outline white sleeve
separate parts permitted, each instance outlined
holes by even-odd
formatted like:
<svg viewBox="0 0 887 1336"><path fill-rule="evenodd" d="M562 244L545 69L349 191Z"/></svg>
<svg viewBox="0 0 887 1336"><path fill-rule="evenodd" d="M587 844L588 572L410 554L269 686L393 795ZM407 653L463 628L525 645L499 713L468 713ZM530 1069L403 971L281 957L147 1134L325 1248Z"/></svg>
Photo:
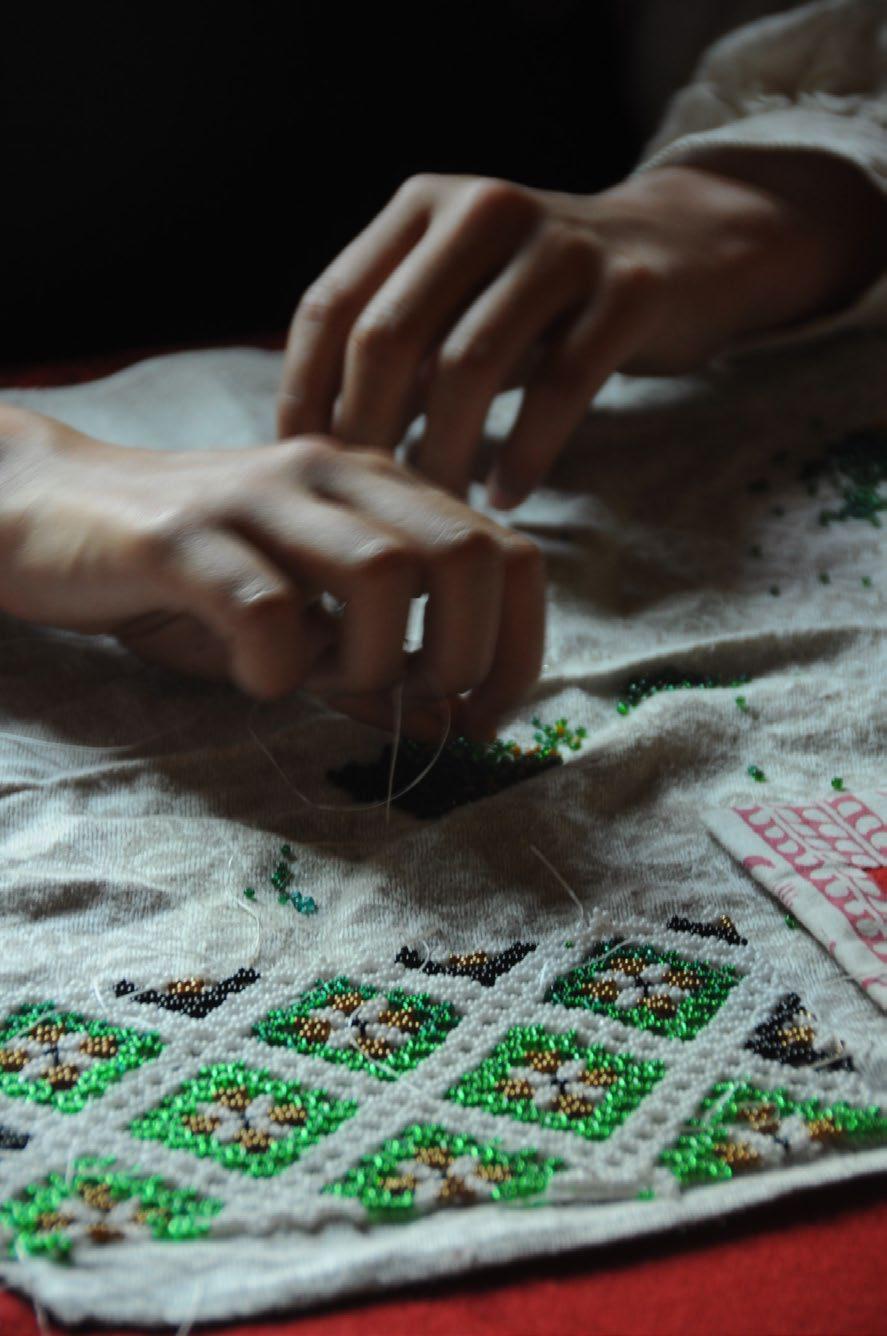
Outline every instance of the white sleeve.
<svg viewBox="0 0 887 1336"><path fill-rule="evenodd" d="M887 0L821 0L747 25L719 40L703 57L689 84L672 99L660 128L642 156L638 171L674 164L704 164L706 158L726 148L777 152L787 150L824 152L856 165L879 191L887 197ZM887 326L887 274L883 274L852 306L831 317L802 325L779 337L780 342L866 325Z"/></svg>

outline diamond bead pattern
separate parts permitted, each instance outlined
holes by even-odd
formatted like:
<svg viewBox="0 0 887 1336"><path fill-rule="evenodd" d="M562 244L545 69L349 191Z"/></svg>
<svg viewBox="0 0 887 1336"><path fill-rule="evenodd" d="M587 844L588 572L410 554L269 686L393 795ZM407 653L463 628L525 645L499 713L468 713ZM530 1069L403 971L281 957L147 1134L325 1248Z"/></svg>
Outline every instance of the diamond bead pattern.
<svg viewBox="0 0 887 1336"><path fill-rule="evenodd" d="M405 1128L399 1135L383 1144L374 1154L364 1157L343 1179L326 1187L328 1192L359 1199L370 1215L395 1218L424 1213L441 1207L470 1205L490 1201L507 1201L543 1193L553 1175L563 1163L555 1158L542 1159L532 1148L510 1155L494 1145L481 1145L471 1137L446 1131L441 1125L416 1125Z"/></svg>
<svg viewBox="0 0 887 1336"><path fill-rule="evenodd" d="M590 1140L605 1140L630 1115L665 1072L663 1064L657 1060L641 1061L626 1054L613 1053L600 1046L587 1047L578 1042L574 1032L555 1034L541 1026L513 1027L484 1062L447 1093L457 1103L475 1106L525 1122L534 1122L561 1131L570 1131Z"/></svg>
<svg viewBox="0 0 887 1336"><path fill-rule="evenodd" d="M109 1086L160 1053L163 1045L158 1035L113 1025L75 1013L57 1010L51 1002L22 1008L8 1017L0 1030L0 1092L8 1096L50 1105L62 1113L77 1113L91 1100L101 1097Z"/></svg>
<svg viewBox="0 0 887 1336"><path fill-rule="evenodd" d="M266 1071L248 1068L237 1061L206 1066L177 1092L130 1126L134 1137L156 1140L171 1147L218 1160L224 1167L260 1177L275 1176L296 1160L306 1149L334 1131L358 1109L354 1101L337 1099L320 1089L307 1088L298 1083L278 1078Z"/></svg>
<svg viewBox="0 0 887 1336"><path fill-rule="evenodd" d="M370 984L357 984L342 976L327 982L319 982L288 1007L273 1010L253 1028L256 1036L271 1045L281 1045L368 1073L381 1080L392 1080L412 1069L439 1046L459 1021L459 1013L450 1002L439 1002L425 994L413 994L397 988L382 993Z"/></svg>
<svg viewBox="0 0 887 1336"><path fill-rule="evenodd" d="M614 938L597 944L583 963L557 979L546 993L546 1000L571 1008L583 1008L608 1015L629 1025L673 1038L689 1040L713 1017L739 979L739 972L731 965L717 966L686 958L675 952Z"/></svg>

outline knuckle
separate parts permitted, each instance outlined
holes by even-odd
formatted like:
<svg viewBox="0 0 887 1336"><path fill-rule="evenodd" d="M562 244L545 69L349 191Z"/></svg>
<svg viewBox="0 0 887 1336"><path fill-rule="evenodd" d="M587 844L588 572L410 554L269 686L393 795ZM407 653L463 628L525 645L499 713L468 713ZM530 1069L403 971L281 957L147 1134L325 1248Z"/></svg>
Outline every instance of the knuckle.
<svg viewBox="0 0 887 1336"><path fill-rule="evenodd" d="M353 568L363 584L373 585L403 582L409 578L414 567L415 555L410 544L403 540L392 538L374 538L362 543L356 548L353 559Z"/></svg>
<svg viewBox="0 0 887 1336"><path fill-rule="evenodd" d="M561 266L567 271L589 281L596 277L600 269L601 254L599 246L595 239L573 228L557 227L550 230L548 240Z"/></svg>
<svg viewBox="0 0 887 1336"><path fill-rule="evenodd" d="M443 562L467 567L471 572L479 567L488 567L498 565L502 559L499 543L492 532L483 527L466 525L453 530L447 536L441 548L440 555Z"/></svg>
<svg viewBox="0 0 887 1336"><path fill-rule="evenodd" d="M380 449L362 447L349 450L349 457L353 462L358 462L369 471L377 475L386 476L395 475L399 477L403 476L403 470L391 453Z"/></svg>
<svg viewBox="0 0 887 1336"><path fill-rule="evenodd" d="M434 173L416 173L405 179L396 192L396 197L409 204L415 204L424 203L434 190L439 179Z"/></svg>
<svg viewBox="0 0 887 1336"><path fill-rule="evenodd" d="M276 622L281 619L298 617L300 610L300 602L294 590L282 582L278 583L265 579L245 582L236 582L226 591L227 601L234 619L244 631L259 627L270 621Z"/></svg>
<svg viewBox="0 0 887 1336"><path fill-rule="evenodd" d="M619 257L612 262L610 277L617 292L633 299L639 299L654 294L660 284L660 278L655 268L650 262L634 257Z"/></svg>
<svg viewBox="0 0 887 1336"><path fill-rule="evenodd" d="M297 308L296 317L297 323L312 326L325 326L344 323L350 320L353 314L353 299L347 287L332 275L327 275L320 278L306 290Z"/></svg>
<svg viewBox="0 0 887 1336"><path fill-rule="evenodd" d="M438 375L445 381L455 381L484 379L492 373L494 365L493 347L488 339L481 335L458 342L451 342L442 348L438 361Z"/></svg>
<svg viewBox="0 0 887 1336"><path fill-rule="evenodd" d="M505 550L505 561L507 572L511 577L529 581L541 577L544 570L544 558L538 545L524 536L509 530Z"/></svg>
<svg viewBox="0 0 887 1336"><path fill-rule="evenodd" d="M513 183L497 179L483 178L466 185L464 192L464 202L468 216L475 221L515 222L532 221L537 215L537 207L529 193Z"/></svg>
<svg viewBox="0 0 887 1336"><path fill-rule="evenodd" d="M128 542L129 556L134 565L145 568L158 568L169 564L182 553L194 532L195 517L182 515L178 510L169 510L145 521L130 533Z"/></svg>
<svg viewBox="0 0 887 1336"><path fill-rule="evenodd" d="M311 483L327 472L332 459L340 454L340 447L333 439L313 434L290 438L273 447L273 472L276 479L281 473L288 481L294 478Z"/></svg>
<svg viewBox="0 0 887 1336"><path fill-rule="evenodd" d="M389 306L369 311L357 321L352 333L351 340L355 352L363 358L371 361L385 359L396 353L409 344L409 333L402 316L396 307Z"/></svg>

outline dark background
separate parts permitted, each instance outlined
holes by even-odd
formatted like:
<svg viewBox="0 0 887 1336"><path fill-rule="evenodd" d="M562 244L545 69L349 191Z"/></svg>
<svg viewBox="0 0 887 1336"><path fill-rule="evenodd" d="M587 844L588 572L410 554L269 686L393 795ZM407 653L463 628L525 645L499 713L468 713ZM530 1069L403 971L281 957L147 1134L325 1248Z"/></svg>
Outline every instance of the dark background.
<svg viewBox="0 0 887 1336"><path fill-rule="evenodd" d="M340 6L308 1L288 4L65 7L34 4L5 12L0 47L0 359L6 364L190 340L222 340L284 329L300 293L344 244L379 210L404 178L419 170L471 172L582 192L598 189L625 173L641 141L620 101L625 43L616 6L596 0L516 0L506 3Z"/></svg>

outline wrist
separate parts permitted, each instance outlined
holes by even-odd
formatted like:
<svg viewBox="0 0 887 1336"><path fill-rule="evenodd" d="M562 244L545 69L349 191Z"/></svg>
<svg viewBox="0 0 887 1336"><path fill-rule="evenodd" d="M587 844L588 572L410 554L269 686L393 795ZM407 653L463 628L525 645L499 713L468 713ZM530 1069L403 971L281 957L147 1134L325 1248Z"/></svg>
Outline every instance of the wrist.
<svg viewBox="0 0 887 1336"><path fill-rule="evenodd" d="M881 273L887 260L887 202L859 169L842 159L817 150L723 149L690 166L655 169L634 179L655 178L660 170L684 173L688 188L698 199L696 205L708 219L717 287L712 296L725 307L728 340L772 332L829 315L852 303Z"/></svg>

